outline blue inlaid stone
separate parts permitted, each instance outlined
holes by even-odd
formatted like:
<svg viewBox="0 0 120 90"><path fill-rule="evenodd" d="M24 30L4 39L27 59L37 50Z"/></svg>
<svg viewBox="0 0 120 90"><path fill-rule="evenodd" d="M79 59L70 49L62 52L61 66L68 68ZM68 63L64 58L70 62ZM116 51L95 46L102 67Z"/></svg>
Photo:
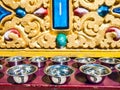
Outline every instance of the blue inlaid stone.
<svg viewBox="0 0 120 90"><path fill-rule="evenodd" d="M61 33L57 35L56 40L57 47L62 48L60 47L65 47L67 43L67 38L65 34Z"/></svg>
<svg viewBox="0 0 120 90"><path fill-rule="evenodd" d="M109 12L109 7L105 5L103 5L99 7L97 13L98 11L98 14L102 17L106 16Z"/></svg>
<svg viewBox="0 0 120 90"><path fill-rule="evenodd" d="M26 11L22 8L17 8L15 12L16 12L17 17L22 18L26 15Z"/></svg>
<svg viewBox="0 0 120 90"><path fill-rule="evenodd" d="M6 9L1 6L0 7L0 21L6 16L11 14L11 12L6 10Z"/></svg>
<svg viewBox="0 0 120 90"><path fill-rule="evenodd" d="M113 11L115 13L116 13L120 14L120 7L116 7L118 8L114 8Z"/></svg>
<svg viewBox="0 0 120 90"><path fill-rule="evenodd" d="M53 5L52 9L53 17L53 28L56 29L68 29L69 27L69 0L52 0L52 5Z"/></svg>

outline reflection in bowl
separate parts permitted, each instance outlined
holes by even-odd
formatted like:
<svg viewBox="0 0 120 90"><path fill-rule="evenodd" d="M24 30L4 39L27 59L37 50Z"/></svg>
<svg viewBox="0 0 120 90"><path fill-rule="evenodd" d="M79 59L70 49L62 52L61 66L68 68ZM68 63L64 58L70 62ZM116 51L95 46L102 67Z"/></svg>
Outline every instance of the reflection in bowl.
<svg viewBox="0 0 120 90"><path fill-rule="evenodd" d="M49 75L51 79L54 84L63 84L67 82L70 75L74 72L73 69L68 66L64 65L51 65L53 66L48 66L44 71L44 73L48 75L48 77Z"/></svg>
<svg viewBox="0 0 120 90"><path fill-rule="evenodd" d="M18 65L23 63L23 60L25 60L25 58L21 56L16 56L12 57L6 58L6 60L10 66L13 66Z"/></svg>
<svg viewBox="0 0 120 90"><path fill-rule="evenodd" d="M101 63L102 64L109 67L109 68L114 69L114 67L116 64L120 64L120 59L113 58L109 58L105 57L107 58L100 58L99 60Z"/></svg>
<svg viewBox="0 0 120 90"><path fill-rule="evenodd" d="M30 80L32 74L36 72L38 68L36 66L28 64L24 64L20 65L14 66L8 69L7 72L8 75L13 77L13 78L16 83L25 83Z"/></svg>
<svg viewBox="0 0 120 90"><path fill-rule="evenodd" d="M3 68L3 65L0 65L0 70L4 69Z"/></svg>
<svg viewBox="0 0 120 90"><path fill-rule="evenodd" d="M93 58L86 57L82 57L80 58L75 58L74 62L75 61L77 64L79 68L81 65L92 63L95 63L97 61Z"/></svg>
<svg viewBox="0 0 120 90"><path fill-rule="evenodd" d="M107 67L99 64L85 64L87 65L83 65L80 67L80 71L85 74L87 75L88 80L89 80L93 83L101 83L99 82L103 81L104 77L110 74L111 74L112 71L110 71L112 70Z"/></svg>
<svg viewBox="0 0 120 90"><path fill-rule="evenodd" d="M92 58L84 57L82 58L76 58L74 61L76 62L85 64L92 63L96 62L96 60Z"/></svg>
<svg viewBox="0 0 120 90"><path fill-rule="evenodd" d="M48 59L42 56L39 57L35 57L28 59L32 62L30 63L33 64L37 66L38 66L38 68L44 67L46 63L47 60Z"/></svg>
<svg viewBox="0 0 120 90"><path fill-rule="evenodd" d="M115 65L115 69L118 71L120 71L120 64L116 64L118 65Z"/></svg>
<svg viewBox="0 0 120 90"><path fill-rule="evenodd" d="M61 56L56 56L52 58L51 57L51 61L52 61L56 64L62 64L60 65L64 64L68 64L66 63L70 61L70 58L69 57Z"/></svg>

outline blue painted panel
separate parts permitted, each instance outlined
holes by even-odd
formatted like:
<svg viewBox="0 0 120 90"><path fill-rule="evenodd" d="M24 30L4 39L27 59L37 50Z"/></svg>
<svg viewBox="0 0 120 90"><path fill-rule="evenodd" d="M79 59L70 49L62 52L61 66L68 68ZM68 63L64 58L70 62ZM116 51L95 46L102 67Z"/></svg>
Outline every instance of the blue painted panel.
<svg viewBox="0 0 120 90"><path fill-rule="evenodd" d="M53 8L52 7L53 12L52 10L53 14L53 28L56 29L68 29L69 27L69 0L52 0Z"/></svg>

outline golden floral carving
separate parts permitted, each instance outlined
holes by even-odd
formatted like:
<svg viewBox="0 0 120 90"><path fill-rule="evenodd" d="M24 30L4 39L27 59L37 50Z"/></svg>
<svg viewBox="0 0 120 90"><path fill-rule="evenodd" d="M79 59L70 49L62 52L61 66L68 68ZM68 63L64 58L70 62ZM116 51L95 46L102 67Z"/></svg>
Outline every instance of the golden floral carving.
<svg viewBox="0 0 120 90"><path fill-rule="evenodd" d="M1 0L0 3L2 7L11 12L11 15L4 17L0 23L0 48L7 49L5 48L15 49L19 48L30 49L36 49L34 48L41 49L53 49L57 48L56 45L56 37L59 31L51 30L52 25L51 22L52 18L50 18L51 16L51 11L53 10L49 9L53 6L49 3L52 1L48 0ZM120 7L120 0L70 0L72 7L70 10L72 10L71 17L70 17L72 21L71 25L72 27L70 31L63 31L67 36L67 44L65 48L66 49L85 49L83 48L92 49L96 48L105 49L113 49L120 48L120 40L116 41L113 39L118 36L116 32L112 32L106 33L106 30L110 27L114 26L118 28L120 28L120 15L113 12L112 11L115 7ZM97 13L98 8L102 5L106 5L110 7L110 12L104 17L99 16L98 11ZM20 33L20 37L13 33L10 33L9 36L12 40L9 41L5 40L4 35L10 28L16 28ZM48 10L48 15L41 17L34 15L34 12L39 8L42 7ZM79 7L88 10L88 13L80 17L76 15L74 15L74 9L79 8ZM24 8L26 10L26 14L23 18L18 18L15 11L18 7Z"/></svg>
<svg viewBox="0 0 120 90"><path fill-rule="evenodd" d="M47 8L49 4L48 5L49 0L10 0L12 1L8 0L2 0L4 4L8 6L13 9L15 9L19 7L24 8L25 8L26 11L30 13L31 13L37 9L38 8L42 6L42 5L46 8Z"/></svg>

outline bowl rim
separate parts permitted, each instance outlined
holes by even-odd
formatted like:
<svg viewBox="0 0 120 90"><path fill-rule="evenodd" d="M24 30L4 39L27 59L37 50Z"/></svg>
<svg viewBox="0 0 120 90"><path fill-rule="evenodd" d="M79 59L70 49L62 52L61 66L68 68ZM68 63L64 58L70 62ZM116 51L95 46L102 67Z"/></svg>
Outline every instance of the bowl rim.
<svg viewBox="0 0 120 90"><path fill-rule="evenodd" d="M118 65L115 65L115 69L118 71L120 71L120 69L118 69L118 66L120 66L120 64L116 64Z"/></svg>
<svg viewBox="0 0 120 90"><path fill-rule="evenodd" d="M95 63L96 61L97 60L91 57L78 57L73 60L74 61L78 63L85 64ZM79 58L83 59L84 58L89 58L95 60L93 62L89 62L85 63L80 62L77 60L75 59L81 59Z"/></svg>
<svg viewBox="0 0 120 90"><path fill-rule="evenodd" d="M30 62L38 62L36 61L31 60L37 58L39 57L42 57L46 59L43 61L38 61L41 62L45 62L49 59L47 57L41 56L35 56L37 57L32 57L28 59Z"/></svg>
<svg viewBox="0 0 120 90"><path fill-rule="evenodd" d="M13 60L9 60L16 57L20 57L23 58L16 61L23 61L27 58L26 57L20 56L13 56L6 58L5 61L10 62L17 62Z"/></svg>
<svg viewBox="0 0 120 90"><path fill-rule="evenodd" d="M21 76L30 75L34 73L38 70L38 67L34 65L30 64L20 64L22 65L13 66L9 68L6 70L6 74L10 75L8 76L14 76L12 77L17 76ZM23 65L32 66L35 68L35 71L32 72L28 74L18 75L12 75L8 73L9 70L15 67L21 66L25 66Z"/></svg>
<svg viewBox="0 0 120 90"><path fill-rule="evenodd" d="M54 77L68 77L72 75L75 71L73 67L67 65L63 65L59 64L60 65L52 65L48 66L44 69L44 73L49 76ZM65 66L72 70L72 73L68 75L62 76L54 76L50 74L47 73L47 70L51 67L53 66Z"/></svg>
<svg viewBox="0 0 120 90"><path fill-rule="evenodd" d="M97 59L102 63L111 64L115 65L116 64L120 64L120 60L120 59L112 57L104 57ZM110 63L106 62L103 60L100 59L110 59L108 58L112 59L119 60L119 62L117 63Z"/></svg>
<svg viewBox="0 0 120 90"><path fill-rule="evenodd" d="M80 66L79 70L83 73L87 75L89 75L91 74L88 74L84 72L83 72L82 68L89 65L99 65L104 67L110 72L104 75L97 75L100 76L106 76L111 74L112 72L112 71L109 67L99 64L86 64L81 66ZM93 75L91 75L91 76L92 76Z"/></svg>
<svg viewBox="0 0 120 90"><path fill-rule="evenodd" d="M55 56L50 58L51 61L60 63L69 62L71 60L70 57L64 56ZM55 59L52 59L56 57L64 57L69 59L66 61L60 61L62 62L54 60Z"/></svg>

